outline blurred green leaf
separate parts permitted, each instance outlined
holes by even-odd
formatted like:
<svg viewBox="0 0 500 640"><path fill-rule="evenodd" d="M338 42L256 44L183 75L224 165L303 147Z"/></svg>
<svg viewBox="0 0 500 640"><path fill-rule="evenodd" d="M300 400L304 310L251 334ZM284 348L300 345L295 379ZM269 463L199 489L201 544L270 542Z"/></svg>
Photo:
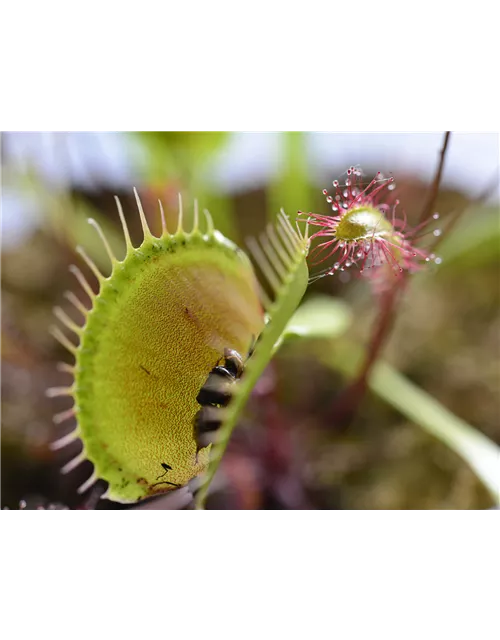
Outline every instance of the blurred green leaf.
<svg viewBox="0 0 500 640"><path fill-rule="evenodd" d="M148 144L152 144L160 148L179 150L187 148L191 151L196 151L200 152L204 151L211 152L222 144L228 136L228 132L224 131L147 131L135 133L137 136Z"/></svg>
<svg viewBox="0 0 500 640"><path fill-rule="evenodd" d="M150 186L164 187L168 184L175 185L176 190L182 193L186 200L197 199L201 208L210 210L215 226L222 234L238 243L238 239L231 203L228 197L217 192L207 179L207 168L217 152L222 148L229 138L231 132L207 131L178 132L174 131L134 132L130 134L140 142L146 154L146 180Z"/></svg>
<svg viewBox="0 0 500 640"><path fill-rule="evenodd" d="M368 383L371 390L415 423L440 440L465 460L474 471L489 491L496 504L500 504L500 448L483 434L456 416L423 390L417 387L387 363L380 361L373 367ZM351 343L336 341L328 347L323 342L317 350L318 357L324 364L341 372L349 377L353 377L358 370L362 355L362 349Z"/></svg>
<svg viewBox="0 0 500 640"><path fill-rule="evenodd" d="M453 264L454 267L470 267L489 262L500 257L500 207L496 206L490 206L472 207L463 213L462 217L455 228L445 237L438 251L439 255L443 258L443 267Z"/></svg>
<svg viewBox="0 0 500 640"><path fill-rule="evenodd" d="M306 151L306 132L287 131L281 134L281 149L282 159L281 163L282 169L280 174L271 182L268 192L269 201L268 214L273 220L278 211L283 208L293 221L299 208L307 209L309 205L310 195L308 168L308 161Z"/></svg>
<svg viewBox="0 0 500 640"><path fill-rule="evenodd" d="M112 223L97 210L81 198L66 190L57 189L45 183L40 176L33 171L9 175L10 184L21 191L25 192L37 201L44 215L43 226L50 229L50 233L62 243L73 251L77 245L84 246L89 256L105 274L109 272L110 262L102 243L95 229L88 224L89 217L95 219L101 227L109 243L114 254L120 259L125 254L125 246L122 233L118 226Z"/></svg>
<svg viewBox="0 0 500 640"><path fill-rule="evenodd" d="M496 503L500 503L500 448L480 432L456 416L423 390L414 385L402 375L386 363L380 361L374 368L369 384L372 390L405 415L451 448L467 462L488 489Z"/></svg>
<svg viewBox="0 0 500 640"><path fill-rule="evenodd" d="M202 189L193 188L197 198L202 208L209 210L215 226L220 233L231 240L238 245L242 244L236 226L233 202L229 197L207 187Z"/></svg>
<svg viewBox="0 0 500 640"><path fill-rule="evenodd" d="M163 131L153 132L137 132L130 134L139 139L147 153L148 179L152 182L162 182L168 179L176 179L188 184L200 173L201 169L215 152L220 149L227 139L229 132L199 132L193 131L189 132Z"/></svg>
<svg viewBox="0 0 500 640"><path fill-rule="evenodd" d="M285 337L332 338L338 337L344 333L350 325L352 321L352 313L348 304L341 299L323 295L317 295L307 300L296 312L287 326L285 330Z"/></svg>

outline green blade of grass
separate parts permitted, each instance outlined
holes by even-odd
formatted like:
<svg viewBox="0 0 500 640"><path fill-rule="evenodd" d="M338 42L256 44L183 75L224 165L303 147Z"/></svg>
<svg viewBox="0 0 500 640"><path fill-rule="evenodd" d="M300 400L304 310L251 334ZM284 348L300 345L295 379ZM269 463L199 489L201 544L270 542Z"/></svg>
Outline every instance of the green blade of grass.
<svg viewBox="0 0 500 640"><path fill-rule="evenodd" d="M500 504L500 448L483 434L452 413L436 400L423 390L419 388L385 362L378 362L368 382L372 391L414 422L447 445L465 460L488 489L496 504Z"/></svg>

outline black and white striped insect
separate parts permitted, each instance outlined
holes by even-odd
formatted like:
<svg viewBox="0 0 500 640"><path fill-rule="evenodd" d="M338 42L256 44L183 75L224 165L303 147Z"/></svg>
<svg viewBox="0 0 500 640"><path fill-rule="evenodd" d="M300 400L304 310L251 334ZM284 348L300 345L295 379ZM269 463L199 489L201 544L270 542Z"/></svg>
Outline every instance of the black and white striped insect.
<svg viewBox="0 0 500 640"><path fill-rule="evenodd" d="M232 396L233 386L244 372L244 365L242 357L237 351L226 348L224 352L223 362L214 367L200 391L196 399L201 408L196 414L194 422L194 433L197 445L197 451L205 447L212 441L211 434L221 426L223 417L223 408L227 406Z"/></svg>

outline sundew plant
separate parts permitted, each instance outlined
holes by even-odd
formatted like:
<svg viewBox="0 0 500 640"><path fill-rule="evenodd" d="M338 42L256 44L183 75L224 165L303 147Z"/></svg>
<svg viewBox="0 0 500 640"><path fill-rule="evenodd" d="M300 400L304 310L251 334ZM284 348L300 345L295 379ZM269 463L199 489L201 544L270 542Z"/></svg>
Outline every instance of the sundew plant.
<svg viewBox="0 0 500 640"><path fill-rule="evenodd" d="M133 243L129 226L131 218L117 197L116 204L122 231L122 249L97 220L89 218L109 263L91 258L84 245L77 248L83 264L69 267L79 287L65 293L66 301L53 310L58 321L50 331L69 355L58 367L67 382L51 386L46 393L49 398L68 398L72 406L56 413L54 420L61 432L50 448L66 456L61 471L67 478L83 465L92 464L78 490L82 508L94 508L102 499L135 507L158 504L203 509L218 489L217 477L223 478L224 458L234 430L245 418L248 402L266 396L266 382L276 353L286 345L308 344L308 353L329 370L345 377L347 383L330 405L331 422L348 431L369 389L458 454L476 474L496 505L500 500L499 448L483 434L460 419L382 360L381 355L403 302L412 298L412 279L431 276L442 264L440 245L464 210L460 209L443 220L435 206L450 136L446 134L435 176L416 224L410 224L405 211L408 205L398 193L397 175L366 176L362 167L354 163L341 175L332 177L332 189L323 189L327 211L306 211L298 200L239 247L218 229L216 211L199 210L197 201L187 216L180 195L176 215L166 216L161 197L156 203L134 190L135 206L143 240ZM365 341L345 336L353 315L342 300L314 292L319 283L349 273L342 286L349 287L358 281L367 283L374 319ZM272 402L271 432L282 421L277 399ZM279 446L271 456L277 469L284 454Z"/></svg>

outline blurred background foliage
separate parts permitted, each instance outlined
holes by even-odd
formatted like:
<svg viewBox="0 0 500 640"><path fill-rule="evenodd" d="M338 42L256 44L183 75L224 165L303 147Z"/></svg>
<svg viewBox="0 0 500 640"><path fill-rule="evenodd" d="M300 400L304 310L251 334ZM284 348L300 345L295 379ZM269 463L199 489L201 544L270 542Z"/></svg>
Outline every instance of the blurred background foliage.
<svg viewBox="0 0 500 640"><path fill-rule="evenodd" d="M476 200L498 174L498 134L453 134L437 205L444 237L438 252L444 262L412 277L379 369L349 429L336 425L334 406L368 339L377 308L367 283L349 271L317 281L308 289L301 317L256 388L244 418L231 441L208 502L208 508L289 509L470 509L491 507L495 500L470 466L476 447L460 453L425 425L434 420L432 397L450 412L438 413L444 429L460 429L464 420L488 443L500 443L499 399L500 377L500 231L497 186L485 203ZM90 472L85 466L62 478L58 468L72 453L50 451L48 444L62 433L52 422L52 414L65 408L64 399L48 400L44 388L65 383L55 364L67 355L48 333L54 305L63 305L63 291L77 288L67 265L81 262L74 249L81 244L103 270L110 268L98 237L86 221L89 216L99 220L119 257L125 252L113 195L120 196L135 243L142 240L131 187L137 186L152 230L159 232L158 197L162 200L169 224L173 225L181 192L186 216L192 215L193 198L210 211L219 230L244 248L245 237L259 234L282 206L292 219L298 210L328 213L322 192L352 164L360 164L369 177L379 170L395 175L399 198L410 224L415 223L425 202L441 144L442 134L352 134L316 133L139 132L133 133L5 133L2 137L2 430L1 505L13 508L24 498L31 506L58 501L76 509L84 504L75 491ZM459 211L463 215L448 233L447 225ZM103 500L97 508L124 508ZM310 329L309 339L299 339L305 325ZM150 508L162 508L161 498Z"/></svg>

